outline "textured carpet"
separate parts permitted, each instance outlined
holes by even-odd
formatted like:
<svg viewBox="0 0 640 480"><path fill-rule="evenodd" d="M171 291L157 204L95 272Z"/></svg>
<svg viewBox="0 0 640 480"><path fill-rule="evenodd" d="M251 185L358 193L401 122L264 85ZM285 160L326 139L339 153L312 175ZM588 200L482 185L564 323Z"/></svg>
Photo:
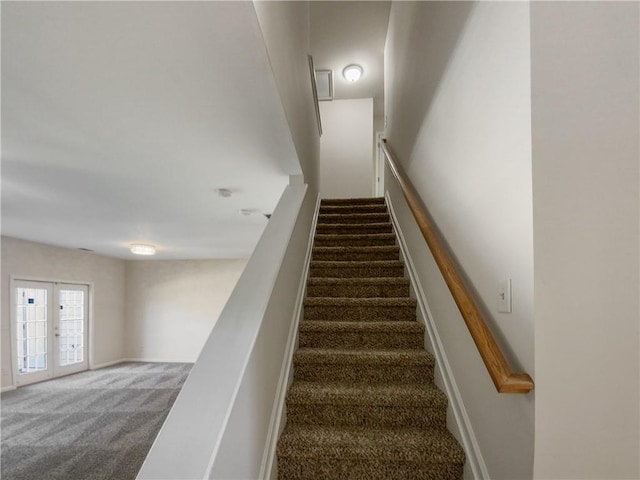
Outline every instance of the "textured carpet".
<svg viewBox="0 0 640 480"><path fill-rule="evenodd" d="M456 480L462 478L465 456L462 448L446 428L447 397L433 383L434 358L424 348L424 326L416 321L416 300L409 297L409 281L404 278L404 269L383 198L367 199L323 200L320 208L304 308L304 318L298 330L299 348L294 354L294 380L287 395L286 405L287 423L278 443L278 476L279 480L326 479L408 480L415 479Z"/></svg>
<svg viewBox="0 0 640 480"><path fill-rule="evenodd" d="M3 393L1 399L1 474L2 480L107 480L121 480L134 479L181 388L193 364L137 363L123 363L107 368L84 372L21 388L15 391Z"/></svg>

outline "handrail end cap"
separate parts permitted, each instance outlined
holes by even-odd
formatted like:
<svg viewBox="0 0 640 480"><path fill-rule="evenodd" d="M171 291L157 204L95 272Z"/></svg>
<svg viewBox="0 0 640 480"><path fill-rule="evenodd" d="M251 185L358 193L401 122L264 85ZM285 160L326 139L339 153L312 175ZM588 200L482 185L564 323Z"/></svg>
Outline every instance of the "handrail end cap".
<svg viewBox="0 0 640 480"><path fill-rule="evenodd" d="M534 389L534 382L528 374L524 373L511 373L497 388L499 393L527 393Z"/></svg>

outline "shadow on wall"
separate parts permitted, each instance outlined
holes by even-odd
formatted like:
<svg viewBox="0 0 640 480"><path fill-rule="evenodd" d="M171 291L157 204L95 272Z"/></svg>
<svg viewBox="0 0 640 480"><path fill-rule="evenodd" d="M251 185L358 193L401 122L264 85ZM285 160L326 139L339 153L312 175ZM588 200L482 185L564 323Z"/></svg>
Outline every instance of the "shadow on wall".
<svg viewBox="0 0 640 480"><path fill-rule="evenodd" d="M409 49L395 49L402 54L396 56L395 64L389 67L391 91L394 101L387 113L388 118L394 118L393 111L403 112L402 129L394 130L393 123L388 126L387 138L394 138L393 147L397 148L396 155L401 159L409 160L422 124L439 89L439 85L448 68L449 63L468 20L475 6L473 2L432 2L428 9L420 2L415 2L410 6L404 4L402 9L396 9L397 18L396 23L403 26L398 32L399 43L412 46L419 38L423 46L420 52L421 57L430 59L430 68L416 68L415 61L416 52ZM439 28L436 24L441 15L433 15L434 9L446 9L448 29ZM394 79L396 72L412 72L403 78L402 88L393 88L401 84ZM419 97L414 94L419 90L425 94ZM408 170L408 165L403 166Z"/></svg>

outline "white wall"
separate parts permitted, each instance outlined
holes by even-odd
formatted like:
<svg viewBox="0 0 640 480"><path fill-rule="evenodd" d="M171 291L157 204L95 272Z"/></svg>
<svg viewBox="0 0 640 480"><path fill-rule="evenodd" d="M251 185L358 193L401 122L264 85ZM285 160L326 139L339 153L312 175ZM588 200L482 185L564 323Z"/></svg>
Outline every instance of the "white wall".
<svg viewBox="0 0 640 480"><path fill-rule="evenodd" d="M533 249L530 116L529 9L527 2L393 2L385 55L385 94L389 144L396 153L477 294L488 319L489 326L515 370L534 374ZM406 208L392 177L387 174L385 181L398 212L429 303L490 477L496 479L531 478L533 469L534 393L523 395L498 394L451 299ZM497 313L498 283L509 277L512 281L513 313Z"/></svg>
<svg viewBox="0 0 640 480"><path fill-rule="evenodd" d="M320 108L323 130L323 134L320 141L320 192L322 198L372 197L373 159L372 139L373 135L373 99L339 100L320 102Z"/></svg>
<svg viewBox="0 0 640 480"><path fill-rule="evenodd" d="M536 2L531 4L533 163L536 336L536 382L535 479L574 478L640 479L639 374L639 306L638 302L639 222L639 33L640 5L636 2Z"/></svg>
<svg viewBox="0 0 640 480"><path fill-rule="evenodd" d="M315 198L319 176L319 139L315 109L312 99L312 88L307 54L310 52L310 31L309 4L305 2L271 2L255 0L254 7L268 55L272 70L281 99L303 173L305 182Z"/></svg>
<svg viewBox="0 0 640 480"><path fill-rule="evenodd" d="M90 346L89 356L92 367L122 359L124 354L123 339L125 328L124 295L125 271L125 261L84 252L50 246L2 236L1 292L2 310L1 320L2 344L2 388L11 385L10 329L10 307L9 296L11 275L29 279L74 281L80 283L88 282L93 285L92 334L94 341Z"/></svg>
<svg viewBox="0 0 640 480"><path fill-rule="evenodd" d="M127 358L144 361L161 361L194 362L219 316L246 264L247 259L221 259L213 260L160 261L156 260L140 261L130 261L126 263L126 292L125 313L127 329L125 337L125 354Z"/></svg>

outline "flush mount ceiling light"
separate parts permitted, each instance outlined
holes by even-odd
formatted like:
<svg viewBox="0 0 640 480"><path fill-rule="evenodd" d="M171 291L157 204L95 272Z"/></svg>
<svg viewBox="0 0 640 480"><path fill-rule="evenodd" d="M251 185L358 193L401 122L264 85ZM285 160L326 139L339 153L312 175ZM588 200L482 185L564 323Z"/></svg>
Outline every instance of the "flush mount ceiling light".
<svg viewBox="0 0 640 480"><path fill-rule="evenodd" d="M348 81L353 83L358 81L361 77L363 71L362 67L356 64L351 64L344 68L343 73L344 78Z"/></svg>
<svg viewBox="0 0 640 480"><path fill-rule="evenodd" d="M133 254L140 255L155 255L156 251L155 247L151 245L141 244L132 244L130 250Z"/></svg>

